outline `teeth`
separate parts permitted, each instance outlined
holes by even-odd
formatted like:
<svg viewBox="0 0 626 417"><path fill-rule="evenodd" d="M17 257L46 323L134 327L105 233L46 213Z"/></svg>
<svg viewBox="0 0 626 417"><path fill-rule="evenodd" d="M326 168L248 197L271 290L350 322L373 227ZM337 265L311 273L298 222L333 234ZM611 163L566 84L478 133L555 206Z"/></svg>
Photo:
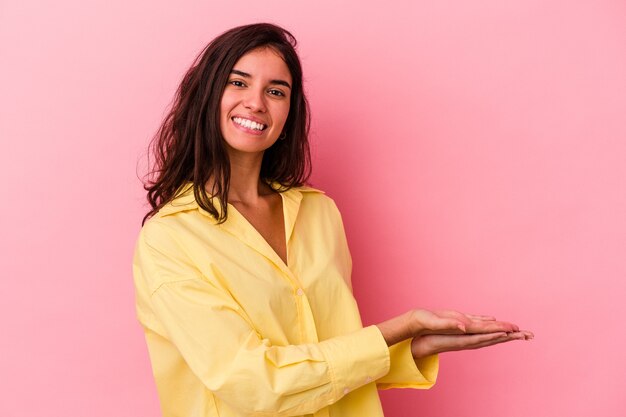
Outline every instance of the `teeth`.
<svg viewBox="0 0 626 417"><path fill-rule="evenodd" d="M247 128L262 131L265 127L265 125L246 119L238 117L234 117L232 120L238 124Z"/></svg>

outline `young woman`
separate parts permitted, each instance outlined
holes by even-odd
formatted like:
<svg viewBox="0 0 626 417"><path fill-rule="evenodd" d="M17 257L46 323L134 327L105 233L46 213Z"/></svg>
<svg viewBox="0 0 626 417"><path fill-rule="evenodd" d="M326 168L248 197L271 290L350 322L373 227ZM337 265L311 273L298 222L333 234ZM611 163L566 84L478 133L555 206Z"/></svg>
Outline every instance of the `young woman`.
<svg viewBox="0 0 626 417"><path fill-rule="evenodd" d="M408 387L429 389L436 380L439 352L485 347L499 343L532 338L532 334L490 317L468 315L453 311L433 312L417 309L363 329L351 288L351 260L339 211L333 201L321 191L304 185L309 174L308 126L309 114L302 84L302 72L292 34L270 23L236 27L214 39L200 54L180 84L174 104L153 142L155 160L152 180L145 186L152 209L147 215L135 249L134 268L138 317L144 328L164 416L293 416L311 414L318 416L383 416L376 388Z"/></svg>

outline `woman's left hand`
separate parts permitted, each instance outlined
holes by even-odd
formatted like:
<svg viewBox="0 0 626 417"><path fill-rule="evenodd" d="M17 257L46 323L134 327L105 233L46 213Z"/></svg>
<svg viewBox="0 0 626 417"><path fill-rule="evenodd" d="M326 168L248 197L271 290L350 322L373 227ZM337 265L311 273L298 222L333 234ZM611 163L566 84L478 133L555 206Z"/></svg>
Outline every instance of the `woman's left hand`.
<svg viewBox="0 0 626 417"><path fill-rule="evenodd" d="M504 332L500 332L477 334L461 334L457 335L445 334L430 334L413 338L411 345L411 349L414 359L422 358L433 354L451 351L468 350L481 348L497 344L518 340L528 340L533 339L534 335L529 331L517 331L508 333Z"/></svg>

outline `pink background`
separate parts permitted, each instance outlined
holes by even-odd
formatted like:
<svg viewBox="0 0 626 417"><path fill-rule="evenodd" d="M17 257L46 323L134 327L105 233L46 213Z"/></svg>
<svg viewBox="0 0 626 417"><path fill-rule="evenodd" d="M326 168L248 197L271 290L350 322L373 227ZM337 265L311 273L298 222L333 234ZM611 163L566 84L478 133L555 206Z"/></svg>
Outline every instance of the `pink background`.
<svg viewBox="0 0 626 417"><path fill-rule="evenodd" d="M43 2L4 0L0 4L0 181L4 202L0 219L2 276L0 381L0 416L157 417L158 403L142 333L134 315L131 256L145 206L136 171L145 172L143 153L188 65L207 41L232 26L267 20L290 28L299 40L313 115L314 185L326 190L342 210L353 253L355 291L366 323L373 323L416 306L443 307L496 315L534 331L537 339L478 351L443 354L438 384L430 391L395 391L382 393L387 416L625 416L626 283L626 4L622 1L416 1L373 3L358 1L278 1L196 2L99 0Z"/></svg>

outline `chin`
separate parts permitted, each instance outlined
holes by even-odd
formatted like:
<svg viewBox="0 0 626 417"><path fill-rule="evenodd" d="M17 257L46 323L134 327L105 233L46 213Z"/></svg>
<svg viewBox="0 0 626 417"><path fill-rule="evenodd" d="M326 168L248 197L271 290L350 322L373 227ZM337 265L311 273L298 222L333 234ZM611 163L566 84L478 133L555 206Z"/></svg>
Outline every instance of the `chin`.
<svg viewBox="0 0 626 417"><path fill-rule="evenodd" d="M253 154L262 153L274 144L272 143L250 143L250 141L227 141L228 149L235 152L240 153L244 153Z"/></svg>

